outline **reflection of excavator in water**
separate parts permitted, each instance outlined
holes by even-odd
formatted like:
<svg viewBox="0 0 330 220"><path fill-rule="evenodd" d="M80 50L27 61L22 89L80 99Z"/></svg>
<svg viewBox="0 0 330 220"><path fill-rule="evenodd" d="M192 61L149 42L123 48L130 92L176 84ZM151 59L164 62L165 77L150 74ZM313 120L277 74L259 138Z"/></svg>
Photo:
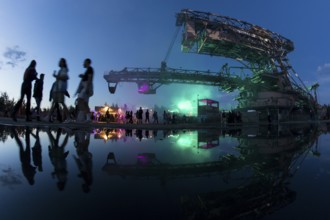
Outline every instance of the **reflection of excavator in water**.
<svg viewBox="0 0 330 220"><path fill-rule="evenodd" d="M259 134L253 138L246 136L239 139L240 145L237 147L242 155L235 157L232 156L232 160L239 160L250 161L250 165L241 168L246 170L247 174L250 169L252 174L250 178L245 178L242 184L233 188L214 192L200 193L196 195L189 195L181 197L182 206L188 219L259 219L276 211L292 203L296 198L296 192L290 189L290 181L313 146L317 149L317 144L318 134L317 130L306 127L302 129L290 129L285 131L285 135L278 136L278 132L274 132L268 131L268 134Z"/></svg>
<svg viewBox="0 0 330 220"><path fill-rule="evenodd" d="M291 179L305 158L314 148L317 149L317 141L319 134L319 128L307 125L304 127L279 128L275 126L267 128L248 128L234 134L240 144L236 148L239 153L223 154L220 156L218 161L192 164L169 164L164 161L159 161L154 153L142 153L137 155L137 160L135 164L122 164L118 163L114 152L109 153L107 157L107 163L101 168L111 176L121 176L125 179L130 178L144 178L151 180L158 177L162 183L180 178L190 178L215 175L219 175L229 187L223 188L219 182L219 191L186 195L181 196L181 202L185 215L190 219L246 219L249 217L260 217L271 213L292 203L295 199L296 193L289 188Z"/></svg>
<svg viewBox="0 0 330 220"><path fill-rule="evenodd" d="M155 94L157 88L165 84L176 83L199 84L204 85L217 86L220 90L229 92L238 91L238 108L243 114L249 110L259 112L257 120L262 121L271 118L275 121L282 121L306 119L314 119L317 115L319 106L317 102L316 91L318 84L313 85L309 90L302 82L288 61L287 54L294 50L293 42L273 32L258 26L233 18L203 12L188 10L183 10L176 15L176 26L184 28L182 41L181 43L183 52L220 56L234 59L243 65L239 67L230 67L226 63L220 72L216 73L208 71L197 71L168 68L165 62L168 56L168 52L165 59L160 68L126 68L120 71L110 71L103 76L108 83L110 93L115 93L118 82L135 82L138 86L138 92L144 94ZM232 68L238 68L247 72L242 76L234 75L230 72ZM170 48L174 45L172 40ZM314 90L314 96L311 91Z"/></svg>

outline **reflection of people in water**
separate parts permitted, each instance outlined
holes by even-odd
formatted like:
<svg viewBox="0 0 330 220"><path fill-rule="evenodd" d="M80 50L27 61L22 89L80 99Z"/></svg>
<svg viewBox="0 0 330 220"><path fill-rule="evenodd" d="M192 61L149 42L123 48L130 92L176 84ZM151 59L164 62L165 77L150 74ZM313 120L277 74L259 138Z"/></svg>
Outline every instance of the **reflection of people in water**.
<svg viewBox="0 0 330 220"><path fill-rule="evenodd" d="M145 137L148 139L150 135L149 134L149 130L145 130Z"/></svg>
<svg viewBox="0 0 330 220"><path fill-rule="evenodd" d="M35 168L32 164L31 166L31 155L30 138L30 134L31 132L29 127L26 127L25 134L25 143L26 145L25 150L22 142L18 136L16 129L14 127L12 130L14 137L18 145L19 149L19 153L22 169L23 174L26 178L31 186L32 185L34 184L34 178L36 171L36 166Z"/></svg>
<svg viewBox="0 0 330 220"><path fill-rule="evenodd" d="M38 169L38 171L42 172L43 171L42 164L42 148L40 143L39 132L39 128L37 128L35 136L33 133L31 133L34 138L36 139L35 142L34 147L32 149L33 162L34 164Z"/></svg>
<svg viewBox="0 0 330 220"><path fill-rule="evenodd" d="M153 130L152 133L155 140L157 139L158 131L159 130Z"/></svg>
<svg viewBox="0 0 330 220"><path fill-rule="evenodd" d="M89 148L90 139L90 135L88 132L82 131L76 131L75 134L75 144L77 155L78 156L74 156L74 158L78 167L80 172L78 176L84 180L84 182L82 185L82 190L87 193L90 191L90 185L91 187L93 181L92 170L92 155L89 151L88 146Z"/></svg>
<svg viewBox="0 0 330 220"><path fill-rule="evenodd" d="M142 131L141 129L137 129L135 134L136 136L139 140L140 141L142 141L143 136Z"/></svg>
<svg viewBox="0 0 330 220"><path fill-rule="evenodd" d="M125 129L125 136L128 137L132 137L132 129Z"/></svg>
<svg viewBox="0 0 330 220"><path fill-rule="evenodd" d="M55 139L50 130L47 131L47 132L50 142L50 144L48 148L49 150L49 156L52 163L54 167L54 171L52 172L52 176L57 178L58 179L57 186L60 191L64 190L67 180L67 175L68 175L66 158L69 153L69 151L65 151L65 147L68 141L69 134L67 133L61 145L59 145L59 142L62 130L61 128L57 128L56 138Z"/></svg>

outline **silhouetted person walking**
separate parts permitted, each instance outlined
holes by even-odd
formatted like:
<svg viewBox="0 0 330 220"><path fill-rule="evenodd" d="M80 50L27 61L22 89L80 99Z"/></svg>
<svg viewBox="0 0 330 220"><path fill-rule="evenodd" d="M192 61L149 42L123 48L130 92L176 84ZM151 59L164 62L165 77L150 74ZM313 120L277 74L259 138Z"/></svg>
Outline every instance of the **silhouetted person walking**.
<svg viewBox="0 0 330 220"><path fill-rule="evenodd" d="M147 109L145 113L145 123L149 123L150 122L149 119L149 110Z"/></svg>
<svg viewBox="0 0 330 220"><path fill-rule="evenodd" d="M31 135L35 138L35 143L32 149L32 156L34 165L39 169L37 170L41 172L43 171L42 164L42 147L40 143L39 132L39 128L37 128L35 136L31 131Z"/></svg>
<svg viewBox="0 0 330 220"><path fill-rule="evenodd" d="M37 116L37 121L40 121L40 113L41 109L40 107L43 95L43 89L44 77L44 73L40 74L40 78L39 79L37 78L34 85L33 96L35 99L37 107L36 106Z"/></svg>
<svg viewBox="0 0 330 220"><path fill-rule="evenodd" d="M82 188L83 192L88 193L93 182L92 167L92 154L93 153L89 152L90 134L87 132L79 130L75 132L75 140L74 144L76 148L76 150L77 156L74 156L75 161L78 167L80 173L79 173L78 177L82 178L84 182L83 181Z"/></svg>
<svg viewBox="0 0 330 220"><path fill-rule="evenodd" d="M110 121L110 112L109 108L108 108L105 115L106 117L106 122L109 123Z"/></svg>
<svg viewBox="0 0 330 220"><path fill-rule="evenodd" d="M26 121L31 121L30 114L31 99L32 81L36 79L37 78L36 65L36 61L34 60L32 60L30 64L27 69L26 69L24 74L23 81L21 88L21 94L20 98L16 104L15 105L12 113L11 116L14 121L17 121L16 115L18 111L22 105L23 100L25 95L26 95L27 99L26 107L25 111L26 115Z"/></svg>
<svg viewBox="0 0 330 220"><path fill-rule="evenodd" d="M143 118L143 111L141 106L137 112L137 116L136 114L137 120L137 124L142 124Z"/></svg>
<svg viewBox="0 0 330 220"><path fill-rule="evenodd" d="M14 137L19 148L19 153L22 169L23 174L26 178L30 185L33 185L35 181L34 182L34 178L36 171L36 167L32 166L31 163L31 155L30 138L30 134L31 132L29 127L26 127L25 137L25 144L26 142L25 150L22 142L18 136L17 132L14 127L12 130Z"/></svg>
<svg viewBox="0 0 330 220"><path fill-rule="evenodd" d="M62 57L59 62L59 65L60 69L56 75L54 72L53 76L57 79L56 80L52 87L51 94L51 99L53 100L48 119L51 121L51 116L56 108L58 113L59 111L59 105L61 104L63 107L64 114L66 119L66 123L70 121L70 117L68 109L65 103L65 96L67 92L67 81L69 78L68 73L68 69L66 60Z"/></svg>
<svg viewBox="0 0 330 220"><path fill-rule="evenodd" d="M62 128L58 128L56 133L56 137L55 139L50 130L47 131L51 146L50 144L48 147L50 160L54 167L54 171L51 173L53 177L55 177L58 179L57 186L60 191L64 190L67 180L68 171L67 170L67 163L66 159L69 153L69 151L65 151L65 147L68 142L69 134L67 133L61 145L59 145L60 137L62 132Z"/></svg>
<svg viewBox="0 0 330 220"><path fill-rule="evenodd" d="M89 98L94 95L92 94L94 93L93 88L93 83L94 71L92 67L91 66L91 61L89 58L85 59L83 65L86 70L84 74L80 74L79 77L81 77L81 80L77 90L76 93L78 96L78 108L79 108L77 117L77 121L82 122L90 122L91 120L90 110L89 105Z"/></svg>
<svg viewBox="0 0 330 220"><path fill-rule="evenodd" d="M157 111L154 111L153 114L153 123L157 123L158 125L158 115Z"/></svg>

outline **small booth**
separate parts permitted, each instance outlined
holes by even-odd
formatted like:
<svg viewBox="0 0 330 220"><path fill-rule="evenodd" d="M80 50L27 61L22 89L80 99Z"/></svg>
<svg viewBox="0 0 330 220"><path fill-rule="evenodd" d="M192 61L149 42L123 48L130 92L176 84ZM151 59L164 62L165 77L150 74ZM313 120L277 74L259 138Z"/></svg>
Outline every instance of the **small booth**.
<svg viewBox="0 0 330 220"><path fill-rule="evenodd" d="M198 99L198 107L197 116L200 122L221 122L221 116L219 108L219 102L214 100L208 99Z"/></svg>
<svg viewBox="0 0 330 220"><path fill-rule="evenodd" d="M198 137L197 141L198 143L198 148L207 149L219 146L220 145L219 136L217 133L213 133L205 130L200 130L202 131L198 131Z"/></svg>

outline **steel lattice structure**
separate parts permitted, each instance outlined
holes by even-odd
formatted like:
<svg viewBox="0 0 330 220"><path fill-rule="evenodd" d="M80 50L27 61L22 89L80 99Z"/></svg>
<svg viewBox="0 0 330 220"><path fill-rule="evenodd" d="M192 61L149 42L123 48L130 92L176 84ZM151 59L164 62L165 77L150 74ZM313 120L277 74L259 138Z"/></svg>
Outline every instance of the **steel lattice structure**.
<svg viewBox="0 0 330 220"><path fill-rule="evenodd" d="M284 111L285 119L293 115L295 110L301 109L305 112L312 112L316 113L318 104L316 99L307 88L292 67L288 62L287 55L295 49L292 41L276 33L256 25L230 17L203 12L185 9L176 14L176 26L183 27L181 46L182 51L188 53L193 53L230 58L235 60L242 64L241 69L249 69L250 73L240 77L233 75L228 71L231 67L224 65L222 70L217 73L211 73L207 71L196 71L168 68L166 62L162 62L161 68L128 68L118 71L111 71L105 74L104 77L108 83L110 93L115 93L118 82L134 82L138 84L138 93L149 94L155 94L157 89L162 85L172 83L199 84L211 86L217 86L220 90L230 92L238 90L239 94L237 99L239 103L238 108L242 109L250 108L267 110L272 109L278 112Z"/></svg>
<svg viewBox="0 0 330 220"><path fill-rule="evenodd" d="M286 38L278 34L256 25L251 24L247 22L225 16L202 12L189 10L182 10L177 16L176 26L184 26L185 30L183 35L182 44L182 49L184 52L188 52L211 55L214 56L221 56L239 60L244 60L255 64L268 63L272 59L280 59L286 56L290 52L294 50L293 42Z"/></svg>

